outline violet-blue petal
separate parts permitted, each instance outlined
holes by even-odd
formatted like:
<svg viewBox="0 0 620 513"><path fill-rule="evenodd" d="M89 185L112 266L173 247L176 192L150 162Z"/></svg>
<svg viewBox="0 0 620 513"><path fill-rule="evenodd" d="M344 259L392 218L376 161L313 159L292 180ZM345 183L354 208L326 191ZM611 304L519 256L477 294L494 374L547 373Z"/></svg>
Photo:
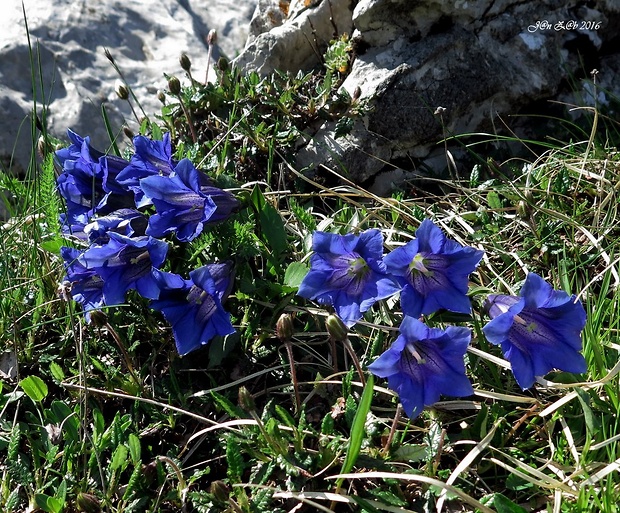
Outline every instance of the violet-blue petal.
<svg viewBox="0 0 620 513"><path fill-rule="evenodd" d="M398 277L401 284L404 288L401 298L401 306L404 314L415 317L430 314L440 309L461 313L469 313L472 309L467 295L469 274L474 271L482 257L483 252L470 247L464 247L456 242L446 238L441 229L426 218L416 232L416 239L390 252L384 260L389 272Z"/></svg>
<svg viewBox="0 0 620 513"><path fill-rule="evenodd" d="M225 311L222 305L222 300L225 296L229 281L221 274L227 270L231 270L231 265L227 263L223 268L220 264L211 264L219 267L204 266L191 272L189 280L184 280L176 275L155 270L157 283L160 287L159 299L151 303L152 308L162 312L167 320L171 324L178 352L183 355L195 350L208 343L214 336L219 335L223 336L234 332L229 313ZM209 272L212 268L217 279Z"/></svg>
<svg viewBox="0 0 620 513"><path fill-rule="evenodd" d="M299 287L297 295L315 300L320 304L332 306L345 324L350 327L377 301L391 296L400 290L400 285L395 277L387 273L383 260L383 241L381 233L377 230L368 230L358 235L351 234L341 235L318 231L313 234L313 248L315 252L311 259L311 268Z"/></svg>
<svg viewBox="0 0 620 513"><path fill-rule="evenodd" d="M98 309L104 305L103 292L103 287L104 283L100 276L93 270L88 269L81 264L78 259L82 252L74 248L61 247L61 255L64 261L66 273L65 281L69 282L72 297L76 302L80 303L86 315L87 321L90 321L90 311Z"/></svg>
<svg viewBox="0 0 620 513"><path fill-rule="evenodd" d="M152 272L153 267L158 268L163 264L169 246L165 242L146 236L131 238L110 231L108 242L101 246L94 246L84 252L78 259L81 264L87 268L95 271L104 281L103 297L107 305L115 305L123 302L126 292L131 289L136 289L147 298L156 299L160 289L154 285L155 281Z"/></svg>
<svg viewBox="0 0 620 513"><path fill-rule="evenodd" d="M543 376L554 369L578 373L587 371L585 359L579 352L582 347L581 334L586 322L586 313L580 302L563 291L556 291L536 273L529 273L521 290L519 296L490 295L485 305L491 320L482 330L490 342L501 346L504 356L511 364L511 368L517 382L521 388L526 389L533 385L536 377Z"/></svg>
<svg viewBox="0 0 620 513"><path fill-rule="evenodd" d="M185 159L178 163L175 173L168 176L150 176L140 180L140 186L145 196L149 198L156 207L157 213L151 216L146 234L156 237L161 237L169 233L175 233L179 241L190 241L197 237L202 231L205 223L211 218L217 208L212 199L201 192L198 173L189 160Z"/></svg>
<svg viewBox="0 0 620 513"><path fill-rule="evenodd" d="M405 315L400 328L400 335L388 350L369 366L369 370L374 374L388 379L388 386L397 392L405 411L410 418L416 418L425 406L429 406L438 401L441 395L460 397L471 395L473 391L471 384L465 374L464 355L470 342L471 334L467 328L457 327L449 327L445 331L428 327L416 319Z"/></svg>

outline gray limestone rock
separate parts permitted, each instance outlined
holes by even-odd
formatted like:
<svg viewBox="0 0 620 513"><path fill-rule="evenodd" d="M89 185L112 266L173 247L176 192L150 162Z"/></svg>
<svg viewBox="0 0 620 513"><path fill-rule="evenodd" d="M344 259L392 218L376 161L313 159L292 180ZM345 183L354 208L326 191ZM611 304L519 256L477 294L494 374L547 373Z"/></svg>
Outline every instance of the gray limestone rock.
<svg viewBox="0 0 620 513"><path fill-rule="evenodd" d="M55 136L64 139L67 127L83 135L91 135L94 146L105 149L109 144L100 109L104 105L110 117L113 130L119 133L124 122L135 131L138 126L127 103L116 96L114 89L117 75L103 51L108 49L149 116L158 113L161 105L157 99L157 91L166 87L164 72L184 76L178 58L183 51L191 58L194 78L204 81L207 65L206 37L211 29L216 29L218 36L212 59L225 55L232 59L243 47L248 33L248 24L255 5L253 0L162 0L155 2L125 2L117 0L101 0L95 3L82 0L25 0L24 4L34 56L35 70L41 62L41 73L35 72L37 114ZM4 0L0 35L0 169L7 169L9 163L13 173L21 173L27 168L31 153L31 114L33 106L31 62L21 0ZM134 104L139 117L143 112Z"/></svg>
<svg viewBox="0 0 620 513"><path fill-rule="evenodd" d="M404 162L426 162L435 174L441 172L447 160L437 155L439 141L448 135L497 130L514 114L541 114L538 105L565 92L572 83L583 100L596 94L599 105L609 104L620 95L618 76L617 26L620 22L620 4L611 0L594 0L586 6L576 0L490 0L446 2L442 0L358 0L350 16L354 27L353 38L356 55L351 72L342 85L351 95L358 86L370 110L346 138L335 139L333 123L326 123L298 150L297 163L300 168L312 168L322 165L349 170L350 178L357 182L365 182L383 171L402 178L404 172L399 166ZM279 26L257 37L251 48L246 48L237 61L245 67L266 74L275 67L291 71L314 64L309 53L300 56L297 45L307 36L299 23L287 19ZM589 73L593 67L599 68L598 89L594 92ZM330 30L329 20L316 18L315 31ZM318 8L330 4L323 0Z"/></svg>

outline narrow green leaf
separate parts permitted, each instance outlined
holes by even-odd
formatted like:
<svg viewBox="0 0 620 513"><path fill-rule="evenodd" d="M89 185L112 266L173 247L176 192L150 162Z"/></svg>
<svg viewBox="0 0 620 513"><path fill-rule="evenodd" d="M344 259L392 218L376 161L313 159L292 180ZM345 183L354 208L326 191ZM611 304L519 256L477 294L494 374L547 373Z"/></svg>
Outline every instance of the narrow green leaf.
<svg viewBox="0 0 620 513"><path fill-rule="evenodd" d="M284 223L280 214L271 204L266 203L260 213L260 217L261 229L265 239L265 241L273 251L276 257L279 257L286 249L288 244L286 231L284 225Z"/></svg>
<svg viewBox="0 0 620 513"><path fill-rule="evenodd" d="M48 392L48 388L41 378L33 375L23 379L19 383L20 386L24 391L32 400L36 402L40 402L47 396Z"/></svg>
<svg viewBox="0 0 620 513"><path fill-rule="evenodd" d="M65 375L63 370L61 366L55 362L51 362L50 365L50 372L52 376L56 382L61 382L65 379Z"/></svg>
<svg viewBox="0 0 620 513"><path fill-rule="evenodd" d="M105 128L111 143L111 148L116 156L120 157L121 155L118 147L116 143L116 138L112 129L105 105L104 103L101 103L101 110Z"/></svg>
<svg viewBox="0 0 620 513"><path fill-rule="evenodd" d="M128 450L125 445L122 444L117 446L113 453L111 462L110 463L110 469L113 471L120 469L122 467L126 466L127 462Z"/></svg>
<svg viewBox="0 0 620 513"><path fill-rule="evenodd" d="M350 472L355 464L360 452L365 433L365 426L367 415L370 410L374 388L374 375L369 375L367 382L360 400L357 412L353 420L349 442L348 449L342 466L341 473L345 474ZM337 490L342 486L343 478L337 479L336 488Z"/></svg>
<svg viewBox="0 0 620 513"><path fill-rule="evenodd" d="M482 498L480 502L485 505L494 507L496 511L503 513L526 513L527 510L511 501L509 498L500 493L493 493Z"/></svg>
<svg viewBox="0 0 620 513"><path fill-rule="evenodd" d="M228 466L227 471L227 475L233 484L240 481L244 468L244 464L239 445L232 436L228 438L226 445L226 461Z"/></svg>
<svg viewBox="0 0 620 513"><path fill-rule="evenodd" d="M139 437L133 433L130 433L128 437L128 443L131 459L135 466L136 465L140 464L141 460L141 446Z"/></svg>
<svg viewBox="0 0 620 513"><path fill-rule="evenodd" d="M592 436L596 435L600 429L600 424L598 420L595 416L590 405L590 398L587 392L580 388L576 386L575 390L577 394L580 404L583 410L584 418L586 425L587 429Z"/></svg>
<svg viewBox="0 0 620 513"><path fill-rule="evenodd" d="M244 418L245 416L244 412L225 397L217 392L212 391L210 394L217 406L224 410L230 417L235 418Z"/></svg>

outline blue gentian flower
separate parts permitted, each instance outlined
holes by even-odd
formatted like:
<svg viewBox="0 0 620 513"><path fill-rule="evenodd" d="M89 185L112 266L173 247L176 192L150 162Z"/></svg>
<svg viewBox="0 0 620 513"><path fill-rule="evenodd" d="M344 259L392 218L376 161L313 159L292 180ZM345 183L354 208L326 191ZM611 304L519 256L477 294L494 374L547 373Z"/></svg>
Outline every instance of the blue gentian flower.
<svg viewBox="0 0 620 513"><path fill-rule="evenodd" d="M118 209L107 215L95 218L85 225L83 230L91 244L103 245L109 241L109 237L108 232L112 231L129 237L134 236L140 236L145 234L147 223L147 219L143 214L136 210L132 209Z"/></svg>
<svg viewBox="0 0 620 513"><path fill-rule="evenodd" d="M108 232L109 241L101 246L93 246L79 256L78 261L86 268L94 271L104 280L103 295L106 305L110 306L122 303L126 292L131 289L136 289L141 296L150 299L157 299L160 290L153 275L153 268L159 268L164 263L169 244L154 238L146 236L132 238L113 232Z"/></svg>
<svg viewBox="0 0 620 513"><path fill-rule="evenodd" d="M175 274L159 271L154 272L161 290L159 299L151 302L151 308L162 312L167 321L171 324L177 348L180 355L184 355L205 345L216 335L224 336L234 332L229 313L223 308L222 303L228 295L232 281L232 263L206 265L189 273L190 279L186 280Z"/></svg>
<svg viewBox="0 0 620 513"><path fill-rule="evenodd" d="M440 309L444 309L459 313L469 313L471 309L470 301L467 295L469 274L473 272L482 258L483 252L470 247L463 247L455 241L446 238L442 231L431 220L425 219L416 232L416 238L405 245L390 252L384 259L388 271L397 277L403 287L400 300L403 313L413 317L430 314Z"/></svg>
<svg viewBox="0 0 620 513"><path fill-rule="evenodd" d="M350 327L378 300L386 298L398 292L400 287L395 278L389 274L383 261L383 238L381 232L375 229L362 232L359 236L353 234L341 235L317 231L313 235L313 246L314 253L311 258L311 268L299 287L297 294L303 297L314 300L323 305L331 305L343 322Z"/></svg>
<svg viewBox="0 0 620 513"><path fill-rule="evenodd" d="M405 316L400 327L400 334L391 347L368 367L373 374L388 379L389 388L397 392L406 414L412 419L418 416L425 406L429 406L437 402L441 395L460 397L472 395L473 391L471 384L465 374L464 357L472 334L468 328L450 326L445 330L430 328L413 317Z"/></svg>
<svg viewBox="0 0 620 513"><path fill-rule="evenodd" d="M91 147L89 137L83 138L69 130L69 137L72 143L69 147L56 152L56 161L64 168L57 181L58 191L65 200L67 208L66 215L61 216L61 221L64 233L69 232L81 237L85 224L96 214L105 215L119 208L128 207L134 205L131 193L121 187L116 181L116 176L129 162L118 157L108 156Z"/></svg>
<svg viewBox="0 0 620 513"><path fill-rule="evenodd" d="M200 186L200 180L199 173L188 159L183 159L176 167L174 172L168 176L150 176L140 180L140 187L146 197L150 199L156 208L157 213L151 216L146 234L160 238L168 233L175 233L178 240L187 242L197 237L202 231L205 223L209 221L216 211L217 207L212 198L202 193Z"/></svg>
<svg viewBox="0 0 620 513"><path fill-rule="evenodd" d="M133 141L135 152L129 161L129 165L120 172L117 176L117 181L124 187L133 191L135 195L135 200L136 204L139 208L150 204L149 200L145 197L140 185L140 180L150 176L164 176L166 177L172 173L177 163L172 157L170 137L170 133L165 133L162 141L153 140L141 135L134 137Z"/></svg>
<svg viewBox="0 0 620 513"><path fill-rule="evenodd" d="M583 374L587 369L585 359L580 353L582 347L581 334L586 322L586 313L580 302L563 291L556 291L538 275L532 272L527 275L519 296L499 295L489 295L485 305L492 320L482 329L490 343L500 345L505 357L510 363L516 381L523 390L530 388L534 384L536 376L543 376L554 369Z"/></svg>
<svg viewBox="0 0 620 513"><path fill-rule="evenodd" d="M103 292L103 287L104 283L100 276L94 271L83 266L77 259L82 253L75 248L61 247L61 253L67 275L63 281L69 282L72 297L76 302L80 303L86 314L87 321L90 321L90 311L98 309L104 305Z"/></svg>

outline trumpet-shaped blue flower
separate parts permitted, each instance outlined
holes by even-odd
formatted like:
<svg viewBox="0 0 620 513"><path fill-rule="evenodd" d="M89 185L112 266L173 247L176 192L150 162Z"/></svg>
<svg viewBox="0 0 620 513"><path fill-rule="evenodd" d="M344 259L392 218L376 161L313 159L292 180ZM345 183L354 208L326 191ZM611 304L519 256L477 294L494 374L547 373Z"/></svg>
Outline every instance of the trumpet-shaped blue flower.
<svg viewBox="0 0 620 513"><path fill-rule="evenodd" d="M465 374L464 355L470 342L471 332L467 328L450 326L445 330L430 328L413 317L405 316L400 327L400 334L391 347L369 366L369 370L375 375L388 379L389 388L397 392L406 414L412 419L418 416L425 406L429 406L437 402L441 395L460 397L472 395L473 391L471 384Z"/></svg>
<svg viewBox="0 0 620 513"><path fill-rule="evenodd" d="M169 244L151 237L143 236L132 238L113 232L108 232L109 240L105 245L92 247L79 256L78 261L87 269L94 271L104 280L103 295L106 305L110 306L122 303L126 292L131 289L136 289L141 296L150 299L157 299L160 290L153 275L153 268L158 268L164 263Z"/></svg>
<svg viewBox="0 0 620 513"><path fill-rule="evenodd" d="M183 159L176 167L174 172L168 176L150 176L140 180L140 186L146 197L150 199L156 207L157 213L151 216L146 233L156 237L160 237L173 232L180 241L191 241L201 233L205 223L209 221L216 211L217 207L212 198L201 191L199 173L188 159Z"/></svg>
<svg viewBox="0 0 620 513"><path fill-rule="evenodd" d="M95 218L86 225L83 230L91 244L103 245L109 241L109 232L113 231L130 237L135 235L140 236L145 234L147 220L145 216L136 210L132 209L119 209L105 216Z"/></svg>
<svg viewBox="0 0 620 513"><path fill-rule="evenodd" d="M93 270L85 268L78 260L81 252L75 248L61 247L61 253L67 274L63 281L70 283L70 291L73 299L81 305L86 314L86 319L90 322L90 311L98 309L104 304L103 293L103 287L104 283L100 276Z"/></svg>
<svg viewBox="0 0 620 513"><path fill-rule="evenodd" d="M229 313L223 308L222 303L228 295L232 281L232 263L206 265L190 272L190 279L186 280L178 275L160 271L156 271L156 276L161 292L158 300L151 302L151 307L156 310L161 311L172 327L177 349L180 355L184 355L205 345L216 335L223 336L234 332Z"/></svg>
<svg viewBox="0 0 620 513"><path fill-rule="evenodd" d="M72 143L69 147L56 152L56 161L62 165L63 171L57 181L59 192L66 202L67 212L61 216L63 231L82 237L85 224L96 214L105 215L119 208L129 207L133 205L132 195L121 187L116 181L116 176L129 162L118 157L108 156L91 147L89 137L83 138L69 130L69 137Z"/></svg>
<svg viewBox="0 0 620 513"><path fill-rule="evenodd" d="M315 300L322 305L331 305L345 324L350 327L378 300L386 298L399 291L400 287L395 278L389 274L383 261L383 238L380 231L372 229L363 232L358 236L353 234L341 235L317 231L313 234L313 247L314 253L311 259L311 268L301 284L297 294L303 297Z"/></svg>
<svg viewBox="0 0 620 513"><path fill-rule="evenodd" d="M500 345L505 357L509 361L517 383L525 390L533 385L537 376L543 376L553 369L557 369L569 372L580 373L587 371L585 359L579 352L582 348L581 334L586 322L586 313L580 302L563 291L556 291L536 273L529 273L520 292L520 296L490 295L486 302L486 308L492 320L482 329L487 339L494 344Z"/></svg>
<svg viewBox="0 0 620 513"><path fill-rule="evenodd" d="M118 182L124 187L134 192L136 205L140 207L150 204L149 199L145 197L140 185L140 180L150 176L167 176L171 174L176 166L177 162L172 157L172 153L169 133L165 133L162 141L153 140L141 135L134 137L133 141L135 152L129 162L129 165L120 172L117 177Z"/></svg>
<svg viewBox="0 0 620 513"><path fill-rule="evenodd" d="M416 232L416 239L390 252L384 259L388 271L397 277L403 287L401 294L401 307L404 314L414 317L430 314L440 309L461 313L470 313L471 305L467 295L468 287L468 277L475 269L484 253L471 247L463 247L455 241L446 238L442 231L431 220L425 219Z"/></svg>

